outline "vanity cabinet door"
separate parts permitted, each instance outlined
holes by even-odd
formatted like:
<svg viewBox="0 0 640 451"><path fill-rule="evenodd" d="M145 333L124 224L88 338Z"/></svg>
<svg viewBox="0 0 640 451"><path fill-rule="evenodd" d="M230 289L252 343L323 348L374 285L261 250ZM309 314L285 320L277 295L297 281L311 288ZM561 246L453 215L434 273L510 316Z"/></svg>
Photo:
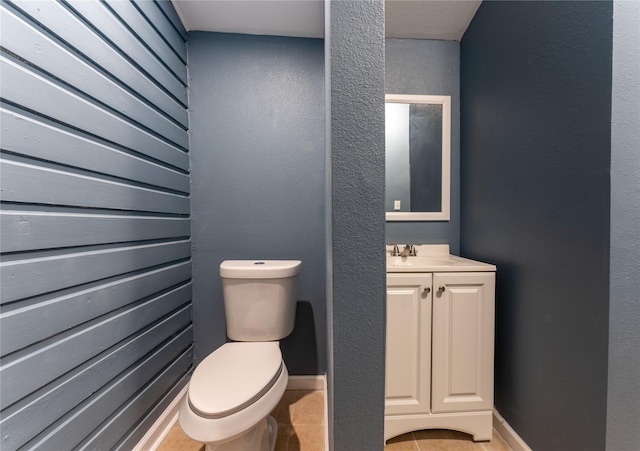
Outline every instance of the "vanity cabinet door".
<svg viewBox="0 0 640 451"><path fill-rule="evenodd" d="M432 274L387 274L386 364L385 405L385 415L421 413L428 413L430 405L431 302Z"/></svg>
<svg viewBox="0 0 640 451"><path fill-rule="evenodd" d="M432 409L433 413L485 410L491 410L493 406L493 389L495 273L439 273L434 275L433 296L433 304Z"/></svg>

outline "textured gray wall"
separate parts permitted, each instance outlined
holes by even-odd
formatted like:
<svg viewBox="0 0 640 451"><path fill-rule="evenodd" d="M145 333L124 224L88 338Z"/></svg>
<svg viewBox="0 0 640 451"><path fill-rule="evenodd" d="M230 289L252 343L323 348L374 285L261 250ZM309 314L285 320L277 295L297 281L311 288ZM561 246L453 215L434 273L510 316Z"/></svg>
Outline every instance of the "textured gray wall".
<svg viewBox="0 0 640 451"><path fill-rule="evenodd" d="M329 2L328 31L325 35L325 44L328 49L329 92L327 101L330 108L331 207L330 232L332 236L329 264L332 289L328 297L330 345L328 382L330 403L329 419L332 450L374 450L383 448L384 388L385 289L384 224L384 6L382 0Z"/></svg>
<svg viewBox="0 0 640 451"><path fill-rule="evenodd" d="M607 419L607 451L621 451L634 449L640 442L640 327L640 199L640 98L640 2L614 1L613 42L612 143L611 168L611 264L609 322L609 357Z"/></svg>
<svg viewBox="0 0 640 451"><path fill-rule="evenodd" d="M2 355L0 365L2 419L0 448L61 450L84 446L89 449L132 449L184 385L193 360L191 317L189 190L185 33L169 2L45 2L17 1L2 3L2 109L2 205L0 230L2 241L0 326Z"/></svg>
<svg viewBox="0 0 640 451"><path fill-rule="evenodd" d="M609 174L611 150L611 94L612 2L483 2L461 42L461 107L462 141L461 239L463 255L496 263L498 270L496 301L496 405L499 412L534 450L605 449L609 276Z"/></svg>
<svg viewBox="0 0 640 451"><path fill-rule="evenodd" d="M451 95L452 103L451 140L451 213L449 221L427 222L386 222L386 243L408 243L449 244L453 254L459 254L460 232L460 43L452 41L397 39L386 39L385 56L385 93L392 94Z"/></svg>
<svg viewBox="0 0 640 451"><path fill-rule="evenodd" d="M195 32L189 36L190 148L192 171L192 213L194 284L194 318L196 361L200 361L227 340L218 264L225 259L301 259L302 265L295 331L281 342L285 361L291 374L323 374L326 370L325 261L324 216L324 171L323 40Z"/></svg>

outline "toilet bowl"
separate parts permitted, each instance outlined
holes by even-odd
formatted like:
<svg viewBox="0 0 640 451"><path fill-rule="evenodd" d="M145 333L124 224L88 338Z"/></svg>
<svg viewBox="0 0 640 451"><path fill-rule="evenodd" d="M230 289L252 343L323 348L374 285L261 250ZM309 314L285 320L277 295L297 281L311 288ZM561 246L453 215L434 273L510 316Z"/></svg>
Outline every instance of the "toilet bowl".
<svg viewBox="0 0 640 451"><path fill-rule="evenodd" d="M277 342L250 342L248 343L227 343L210 355L196 368L190 382L187 395L182 403L180 411L180 423L184 432L195 440L207 444L207 451L237 451L244 450L271 451L278 431L275 421L269 424L268 415L276 406L282 397L287 385L288 373Z"/></svg>
<svg viewBox="0 0 640 451"><path fill-rule="evenodd" d="M281 353L278 340L291 333L295 316L295 297L300 261L224 261L219 269L222 277L228 337L238 341L224 344L204 359L196 368L189 383L188 391L180 407L179 421L184 433L193 439L206 444L206 451L273 451L277 434L277 423L270 415L282 397L288 383L288 372Z"/></svg>

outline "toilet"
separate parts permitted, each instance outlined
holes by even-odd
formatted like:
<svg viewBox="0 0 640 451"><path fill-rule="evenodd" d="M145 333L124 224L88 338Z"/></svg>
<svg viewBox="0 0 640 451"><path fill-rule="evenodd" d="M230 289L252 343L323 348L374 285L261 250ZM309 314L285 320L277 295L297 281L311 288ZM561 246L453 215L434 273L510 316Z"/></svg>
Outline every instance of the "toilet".
<svg viewBox="0 0 640 451"><path fill-rule="evenodd" d="M234 341L225 344L206 357L196 368L190 380L187 394L181 404L179 415L180 426L189 437L206 445L206 451L274 451L278 423L269 415L283 396L288 380L288 372L282 357L278 341L292 333L295 320L297 281L302 261L294 260L228 260L221 263L220 267L228 337Z"/></svg>

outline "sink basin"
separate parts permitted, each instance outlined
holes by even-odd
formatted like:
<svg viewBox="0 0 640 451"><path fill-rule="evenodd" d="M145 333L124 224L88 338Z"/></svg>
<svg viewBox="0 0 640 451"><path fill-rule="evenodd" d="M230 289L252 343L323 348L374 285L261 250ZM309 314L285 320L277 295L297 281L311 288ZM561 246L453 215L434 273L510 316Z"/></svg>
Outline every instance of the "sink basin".
<svg viewBox="0 0 640 451"><path fill-rule="evenodd" d="M391 255L395 246L391 245L386 245L386 267L387 273L430 273L440 272L440 273L482 271L496 271L496 266L468 259L458 256L450 254L449 246L437 244L435 245L414 245L417 255L405 257ZM397 245L402 250L405 244Z"/></svg>
<svg viewBox="0 0 640 451"><path fill-rule="evenodd" d="M408 257L390 256L387 259L387 267L423 267L425 268L435 266L441 266L456 265L455 261L448 258L428 257L412 256Z"/></svg>

